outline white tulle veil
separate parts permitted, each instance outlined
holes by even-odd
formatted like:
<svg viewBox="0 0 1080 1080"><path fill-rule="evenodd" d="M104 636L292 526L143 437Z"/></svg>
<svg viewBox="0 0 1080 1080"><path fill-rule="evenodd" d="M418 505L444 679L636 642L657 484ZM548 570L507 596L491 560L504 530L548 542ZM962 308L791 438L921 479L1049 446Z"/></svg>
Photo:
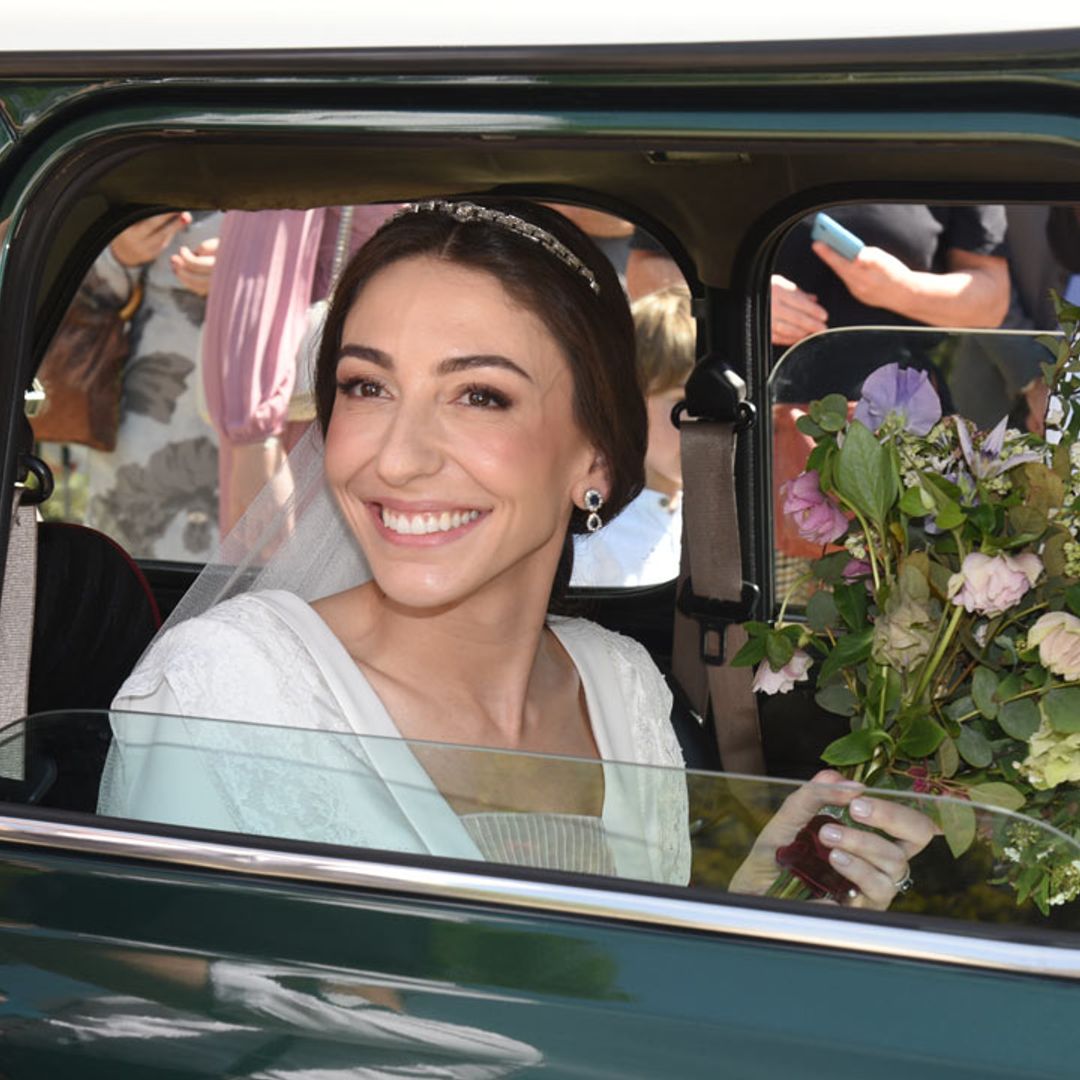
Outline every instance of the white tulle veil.
<svg viewBox="0 0 1080 1080"><path fill-rule="evenodd" d="M202 614L215 605L240 594L258 590L284 589L310 602L360 584L371 577L367 560L326 484L323 465L323 435L314 422L283 465L228 534L162 627L160 634L183 621Z"/></svg>

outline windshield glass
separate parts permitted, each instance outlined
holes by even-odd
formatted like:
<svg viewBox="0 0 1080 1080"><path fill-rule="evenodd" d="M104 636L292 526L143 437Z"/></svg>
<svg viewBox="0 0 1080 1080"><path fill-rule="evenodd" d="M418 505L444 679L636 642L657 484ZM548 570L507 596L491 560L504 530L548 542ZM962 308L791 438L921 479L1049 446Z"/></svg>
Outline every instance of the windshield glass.
<svg viewBox="0 0 1080 1080"><path fill-rule="evenodd" d="M147 714L82 712L37 716L4 731L0 797L7 803L73 810L148 825L184 826L269 839L287 839L580 875L680 887L701 897L731 892L851 903L843 881L823 862L820 829L832 823L855 827L842 805L851 799L838 787L349 734ZM950 919L1080 930L1080 906L1071 901L1080 889L1080 842L1029 816L961 800L874 790L874 799L918 810L943 831L911 863L912 887L896 895L890 910ZM794 796L810 825L796 835L771 836L770 822Z"/></svg>

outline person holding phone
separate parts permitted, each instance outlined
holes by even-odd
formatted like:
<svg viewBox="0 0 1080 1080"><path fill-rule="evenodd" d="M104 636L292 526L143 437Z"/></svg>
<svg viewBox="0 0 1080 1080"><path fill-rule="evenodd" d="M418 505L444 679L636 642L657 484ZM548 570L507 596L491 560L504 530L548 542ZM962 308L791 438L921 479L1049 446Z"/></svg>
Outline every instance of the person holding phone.
<svg viewBox="0 0 1080 1080"><path fill-rule="evenodd" d="M1007 314L1011 290L1005 253L1006 217L1002 206L979 205L950 207L915 204L862 204L830 208L827 215L864 244L851 259L823 239L812 239L815 214L797 223L780 247L771 281L771 324L773 345L786 347L828 328L856 325L916 325L997 328Z"/></svg>

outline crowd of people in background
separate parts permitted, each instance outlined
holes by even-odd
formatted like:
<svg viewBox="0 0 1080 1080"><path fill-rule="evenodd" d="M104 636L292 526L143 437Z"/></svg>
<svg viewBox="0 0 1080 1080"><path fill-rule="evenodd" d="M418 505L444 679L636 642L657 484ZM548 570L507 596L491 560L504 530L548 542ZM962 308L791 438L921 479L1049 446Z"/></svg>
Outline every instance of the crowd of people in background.
<svg viewBox="0 0 1080 1080"><path fill-rule="evenodd" d="M107 532L137 558L204 562L259 490L281 469L288 451L314 418L310 372L324 304L342 264L397 209L396 205L290 211L174 213L156 216L124 230L102 254L80 288L97 302L123 307L137 286L143 293L131 327L114 450L58 444L44 447L61 484L63 514ZM791 227L777 247L769 291L773 361L798 342L829 329L851 326L914 326L1053 330L1056 324L1050 290L1080 301L1080 239L1080 221L1071 207L859 203L830 209L828 214L865 245L850 259L812 237L813 214ZM677 576L681 530L681 481L677 434L669 418L697 354L688 285L676 260L645 231L605 212L558 205L606 253L634 305L640 380L649 405L650 431L646 489L608 529L577 544L574 584L605 586L657 583ZM993 365L997 398L984 386L988 410L1019 401L1037 424L1047 404L1037 366L1006 353L978 363ZM776 393L788 413L835 386L801 385L795 376ZM832 374L850 382L858 373Z"/></svg>

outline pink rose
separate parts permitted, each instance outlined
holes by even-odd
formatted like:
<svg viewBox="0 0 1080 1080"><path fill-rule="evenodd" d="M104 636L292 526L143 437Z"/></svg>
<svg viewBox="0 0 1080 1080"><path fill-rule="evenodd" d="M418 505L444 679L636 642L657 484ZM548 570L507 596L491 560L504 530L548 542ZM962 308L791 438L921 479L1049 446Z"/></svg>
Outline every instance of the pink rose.
<svg viewBox="0 0 1080 1080"><path fill-rule="evenodd" d="M756 670L752 686L752 691L759 691L767 694L786 693L792 689L796 682L808 680L808 671L812 664L812 659L804 650L796 649L791 658L779 671L774 671L768 660L763 661Z"/></svg>
<svg viewBox="0 0 1080 1080"><path fill-rule="evenodd" d="M959 572L949 577L948 594L954 604L961 605L969 612L976 612L985 616L996 616L1016 604L1035 583L1043 569L1040 558L1032 553L990 556L979 552L966 555Z"/></svg>
<svg viewBox="0 0 1080 1080"><path fill-rule="evenodd" d="M801 538L813 543L823 545L833 542L845 533L848 527L848 520L838 506L820 490L818 471L810 470L803 473L793 480L785 482L781 487L781 494L784 499L782 509L794 522Z"/></svg>
<svg viewBox="0 0 1080 1080"><path fill-rule="evenodd" d="M1032 626L1027 637L1029 647L1038 646L1040 661L1044 667L1067 681L1080 681L1080 619L1064 611L1044 613Z"/></svg>

